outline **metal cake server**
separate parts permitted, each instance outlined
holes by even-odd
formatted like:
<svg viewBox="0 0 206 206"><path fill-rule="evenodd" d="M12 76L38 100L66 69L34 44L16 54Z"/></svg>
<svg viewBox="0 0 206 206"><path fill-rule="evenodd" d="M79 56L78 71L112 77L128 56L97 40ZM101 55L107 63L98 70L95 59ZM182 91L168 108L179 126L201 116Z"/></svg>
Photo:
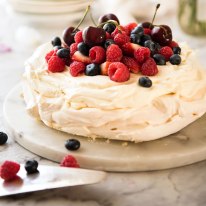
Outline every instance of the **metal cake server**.
<svg viewBox="0 0 206 206"><path fill-rule="evenodd" d="M101 171L88 170L86 169L72 168L60 167L39 165L38 169L39 173L32 174L28 175L27 174L24 168L24 165L21 165L21 168L17 175L19 175L13 180L9 181L5 181L2 179L0 179L0 197L23 193L36 191L56 188L73 186L91 184L98 183L106 177L106 173Z"/></svg>

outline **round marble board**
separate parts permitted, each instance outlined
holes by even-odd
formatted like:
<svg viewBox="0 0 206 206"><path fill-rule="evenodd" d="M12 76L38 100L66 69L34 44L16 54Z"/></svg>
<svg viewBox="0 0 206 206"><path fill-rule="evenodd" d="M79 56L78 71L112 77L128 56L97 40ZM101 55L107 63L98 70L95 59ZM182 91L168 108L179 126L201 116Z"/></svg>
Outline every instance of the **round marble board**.
<svg viewBox="0 0 206 206"><path fill-rule="evenodd" d="M88 138L72 135L52 129L44 125L41 121L37 120L28 114L25 108L25 105L21 96L21 86L17 85L8 95L4 104L4 113L5 125L9 132L21 146L36 154L49 159L53 161L60 162L63 157L69 153L75 156L82 168L97 169L99 170L125 172L157 170L171 168L191 164L206 159L206 115L177 133L161 139L153 141L140 143L135 143L119 141L109 141L105 139L100 139L92 140ZM64 143L69 138L77 138L81 143L80 149L76 151L69 151L65 148Z"/></svg>

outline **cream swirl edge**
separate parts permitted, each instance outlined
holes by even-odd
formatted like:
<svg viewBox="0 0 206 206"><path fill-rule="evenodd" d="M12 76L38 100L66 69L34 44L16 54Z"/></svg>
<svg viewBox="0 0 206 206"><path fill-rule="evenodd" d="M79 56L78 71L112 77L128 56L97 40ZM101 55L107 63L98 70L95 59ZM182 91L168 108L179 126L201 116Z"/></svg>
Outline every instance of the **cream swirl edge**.
<svg viewBox="0 0 206 206"><path fill-rule="evenodd" d="M139 142L152 140L160 138L176 132L180 130L203 115L206 111L206 74L199 64L195 54L186 44L182 44L182 65L176 66L169 64L159 67L159 74L151 78L154 85L150 88L144 88L136 85L140 75L132 74L130 80L125 83L117 83L112 81L106 76L101 76L89 77L84 75L76 78L71 76L68 68L62 73L49 73L47 70L47 65L44 58L46 53L52 49L51 44L47 43L38 48L31 57L25 62L25 72L23 76L23 92L27 110L34 116L42 120L47 126L69 133L93 138L104 137L109 139L113 139Z"/></svg>

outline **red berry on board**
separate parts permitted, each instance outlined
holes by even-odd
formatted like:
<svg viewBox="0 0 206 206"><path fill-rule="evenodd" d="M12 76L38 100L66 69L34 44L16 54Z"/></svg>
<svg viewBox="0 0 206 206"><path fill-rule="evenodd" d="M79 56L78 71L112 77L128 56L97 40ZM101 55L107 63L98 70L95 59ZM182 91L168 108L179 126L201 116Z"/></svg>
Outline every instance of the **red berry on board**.
<svg viewBox="0 0 206 206"><path fill-rule="evenodd" d="M64 157L60 164L60 166L65 167L79 168L80 167L77 161L74 156L70 155L68 155Z"/></svg>
<svg viewBox="0 0 206 206"><path fill-rule="evenodd" d="M8 181L6 180L11 180L15 178L17 173L19 172L20 168L20 164L17 163L12 161L5 161L0 167L0 177L5 180Z"/></svg>
<svg viewBox="0 0 206 206"><path fill-rule="evenodd" d="M110 64L108 70L108 74L111 80L117 82L123 82L128 81L130 77L130 73L129 70L123 63L119 62L115 62Z"/></svg>

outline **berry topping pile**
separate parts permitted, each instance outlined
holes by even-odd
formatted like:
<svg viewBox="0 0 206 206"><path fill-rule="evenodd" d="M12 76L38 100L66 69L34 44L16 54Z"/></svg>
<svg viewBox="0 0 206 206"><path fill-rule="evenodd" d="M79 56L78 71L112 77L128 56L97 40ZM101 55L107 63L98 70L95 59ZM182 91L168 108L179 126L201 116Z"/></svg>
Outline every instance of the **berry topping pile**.
<svg viewBox="0 0 206 206"><path fill-rule="evenodd" d="M72 26L64 30L63 35L63 42L59 37L55 37L51 42L54 48L45 57L48 64L48 70L51 72L63 72L68 65L70 73L73 77L76 77L83 74L89 76L104 75L108 76L112 81L119 82L124 82L130 80L130 73L141 74L145 76L152 76L158 74L158 66L166 65L168 61L173 65L179 65L181 62L181 49L178 44L178 43L173 40L172 31L168 25L155 25L154 20L158 9L160 6L158 3L152 22L147 22L137 23L133 22L126 25L120 25L119 19L113 14L107 14L100 17L98 21L98 25L93 26L89 26L79 31L79 27L88 13L90 6L88 6L84 16L76 28ZM145 87L149 87L153 84L148 77L145 77L139 80L139 85Z"/></svg>

